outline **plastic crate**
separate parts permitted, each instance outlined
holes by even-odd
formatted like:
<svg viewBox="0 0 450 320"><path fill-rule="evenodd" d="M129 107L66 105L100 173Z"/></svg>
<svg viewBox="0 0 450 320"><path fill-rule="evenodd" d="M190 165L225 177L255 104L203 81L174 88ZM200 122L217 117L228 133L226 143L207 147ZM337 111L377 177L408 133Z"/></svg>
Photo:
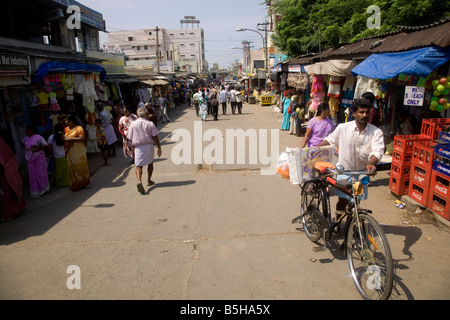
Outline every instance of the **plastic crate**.
<svg viewBox="0 0 450 320"><path fill-rule="evenodd" d="M448 198L449 197L444 197L435 191L434 190L430 190L429 195L427 206L429 210L441 216L445 219L449 221L450 221L450 202Z"/></svg>
<svg viewBox="0 0 450 320"><path fill-rule="evenodd" d="M412 162L431 169L433 165L433 162L436 157L434 153L434 150L436 143L432 142L419 142L414 144L413 148L412 157Z"/></svg>
<svg viewBox="0 0 450 320"><path fill-rule="evenodd" d="M429 188L431 177L431 175L432 169L421 166L418 164L413 162L413 163L410 170L410 176L411 182L413 182L420 185L420 186L425 188Z"/></svg>
<svg viewBox="0 0 450 320"><path fill-rule="evenodd" d="M444 128L448 126L450 126L450 119L446 118L437 118L435 119L423 119L422 122L421 135L424 135L429 137L433 140L434 140L438 139L439 133Z"/></svg>
<svg viewBox="0 0 450 320"><path fill-rule="evenodd" d="M404 153L396 150L393 150L392 157L392 162L393 162L401 166L410 166L412 162L412 157L413 153L411 152Z"/></svg>
<svg viewBox="0 0 450 320"><path fill-rule="evenodd" d="M411 166L407 165L400 165L394 162L392 162L391 165L391 174L400 178L403 177L409 178L410 176L410 174Z"/></svg>
<svg viewBox="0 0 450 320"><path fill-rule="evenodd" d="M445 159L450 159L450 145L446 144L436 144L434 150L435 155L438 157L447 158Z"/></svg>
<svg viewBox="0 0 450 320"><path fill-rule="evenodd" d="M398 135L394 137L394 145L393 150L404 153L412 152L414 144L418 142L431 142L432 139L430 137L423 135Z"/></svg>
<svg viewBox="0 0 450 320"><path fill-rule="evenodd" d="M425 207L427 206L428 200L428 196L430 189L422 186L418 184L411 181L410 184L408 192L408 196L416 201Z"/></svg>
<svg viewBox="0 0 450 320"><path fill-rule="evenodd" d="M406 177L402 177L400 178L394 175L391 175L390 179L389 188L393 193L400 196L403 195L407 195L409 190L410 179Z"/></svg>
<svg viewBox="0 0 450 320"><path fill-rule="evenodd" d="M438 140L442 143L445 144L450 144L450 133L446 132L439 132Z"/></svg>
<svg viewBox="0 0 450 320"><path fill-rule="evenodd" d="M437 160L436 159L433 163L433 170L434 170L448 177L450 177L450 165L446 164L443 163Z"/></svg>
<svg viewBox="0 0 450 320"><path fill-rule="evenodd" d="M430 190L431 190L439 194L447 199L449 198L450 192L450 177L444 175L439 173L436 171L432 170L430 185Z"/></svg>

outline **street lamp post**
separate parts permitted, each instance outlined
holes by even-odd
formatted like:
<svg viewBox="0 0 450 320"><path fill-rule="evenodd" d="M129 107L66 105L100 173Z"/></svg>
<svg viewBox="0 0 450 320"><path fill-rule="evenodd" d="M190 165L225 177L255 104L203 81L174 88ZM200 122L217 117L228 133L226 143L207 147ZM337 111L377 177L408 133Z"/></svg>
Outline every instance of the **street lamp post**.
<svg viewBox="0 0 450 320"><path fill-rule="evenodd" d="M264 57L265 61L264 68L265 76L264 74L265 84L265 90L267 90L267 82L268 62L268 53L267 42L265 38L259 31L251 29L245 28L237 28L236 31L238 32L249 31L254 32L260 35L262 39L263 43L264 51ZM267 24L263 24L265 25L266 37L267 39Z"/></svg>

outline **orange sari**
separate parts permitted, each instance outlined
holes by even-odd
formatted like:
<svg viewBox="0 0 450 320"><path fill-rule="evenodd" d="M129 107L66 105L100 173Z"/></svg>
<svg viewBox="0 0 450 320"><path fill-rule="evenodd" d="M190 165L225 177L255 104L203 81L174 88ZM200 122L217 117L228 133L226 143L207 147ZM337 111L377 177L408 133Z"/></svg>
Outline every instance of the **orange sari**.
<svg viewBox="0 0 450 320"><path fill-rule="evenodd" d="M84 142L66 142L65 147L67 159L68 172L69 178L70 189L73 191L77 191L82 189L90 185L90 178L88 165L86 151L86 146ZM64 133L65 138L76 138L87 135L81 126L78 126L72 129L68 127L65 128Z"/></svg>

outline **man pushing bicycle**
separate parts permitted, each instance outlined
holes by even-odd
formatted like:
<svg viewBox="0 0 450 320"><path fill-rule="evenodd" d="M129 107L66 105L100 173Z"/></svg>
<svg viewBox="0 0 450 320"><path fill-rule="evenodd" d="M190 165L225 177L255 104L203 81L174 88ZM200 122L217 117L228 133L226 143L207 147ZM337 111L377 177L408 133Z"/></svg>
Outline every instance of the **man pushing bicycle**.
<svg viewBox="0 0 450 320"><path fill-rule="evenodd" d="M353 112L355 120L338 125L334 131L319 144L319 146L336 145L338 152L338 161L337 165L342 165L346 170L359 171L363 170L372 171L376 170L376 165L381 159L385 151L385 147L383 133L380 129L368 122L369 118L371 105L369 101L365 99L358 99L353 102ZM346 207L352 199L338 190L336 190L336 194L339 198L336 207L336 220L338 220L344 213ZM337 180L344 179L351 181L351 176L342 175L337 177ZM364 186L364 192L363 199L367 199L367 186Z"/></svg>

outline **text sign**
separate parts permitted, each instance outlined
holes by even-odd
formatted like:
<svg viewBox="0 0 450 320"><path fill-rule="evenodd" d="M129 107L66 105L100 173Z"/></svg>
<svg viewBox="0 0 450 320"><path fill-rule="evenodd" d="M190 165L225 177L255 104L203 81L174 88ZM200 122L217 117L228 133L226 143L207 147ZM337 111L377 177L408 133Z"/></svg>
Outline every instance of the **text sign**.
<svg viewBox="0 0 450 320"><path fill-rule="evenodd" d="M405 87L404 105L413 106L423 106L424 97L425 89L424 87L408 86Z"/></svg>

